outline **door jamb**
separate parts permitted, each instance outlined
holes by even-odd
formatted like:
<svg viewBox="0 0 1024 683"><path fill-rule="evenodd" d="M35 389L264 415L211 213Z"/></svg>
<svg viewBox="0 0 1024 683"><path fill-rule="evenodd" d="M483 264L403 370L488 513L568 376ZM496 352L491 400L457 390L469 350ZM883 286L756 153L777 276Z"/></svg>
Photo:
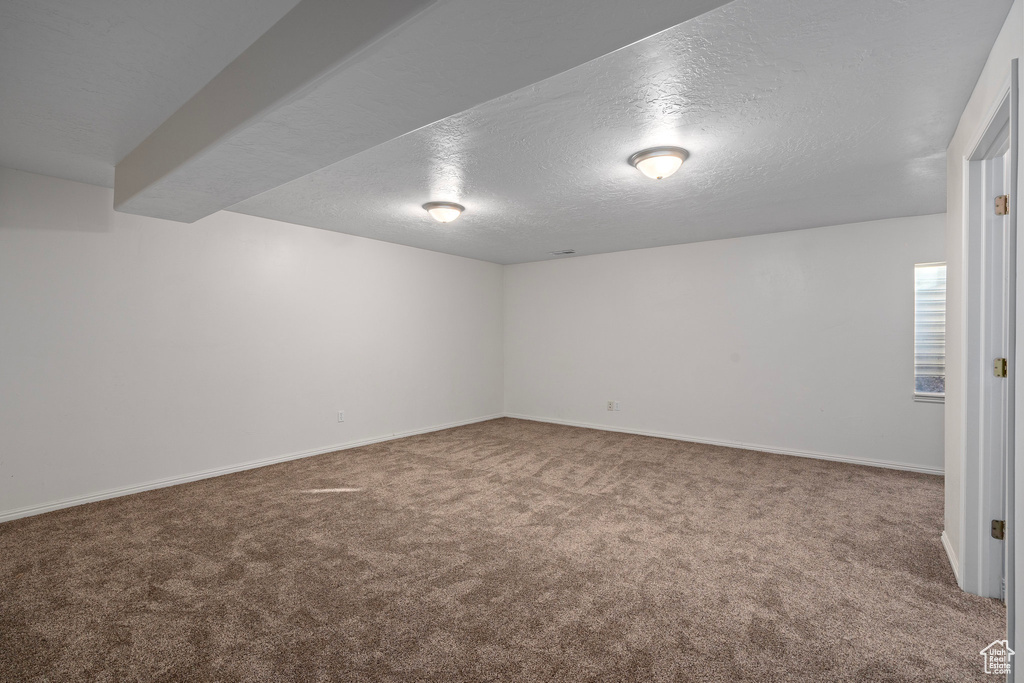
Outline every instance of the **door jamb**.
<svg viewBox="0 0 1024 683"><path fill-rule="evenodd" d="M1011 93L1016 64L1004 83L995 102L968 148L969 152L963 160L964 224L964 254L962 292L964 307L963 340L966 358L963 424L964 464L961 482L961 533L959 559L961 587L967 592L999 598L1001 587L990 580L992 557L987 519L988 512L986 502L995 493L987 490L991 467L998 465L981 459L981 446L984 435L985 415L981 401L983 372L990 371L992 359L983 358L981 331L985 277L983 227L977 201L971 198L982 190L983 170L980 165L1005 134L1015 138L1009 130L1011 122ZM1013 423L1012 389L1007 422ZM1012 439L1007 446L1008 461L1013 452ZM1010 550L1008 546L1003 550L1008 558ZM1007 571L1007 584L1012 579Z"/></svg>

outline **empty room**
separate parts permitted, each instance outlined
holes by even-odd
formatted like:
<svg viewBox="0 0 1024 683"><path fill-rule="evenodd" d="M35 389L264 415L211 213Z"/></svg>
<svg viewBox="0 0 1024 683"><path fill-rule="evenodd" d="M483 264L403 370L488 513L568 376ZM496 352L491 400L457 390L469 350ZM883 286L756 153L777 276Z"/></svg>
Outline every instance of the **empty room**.
<svg viewBox="0 0 1024 683"><path fill-rule="evenodd" d="M444 681L945 682L1014 680L1018 564L1016 435L1024 435L1024 406L1015 401L1018 300L1019 65L1024 48L1023 0L0 0L0 681Z"/></svg>

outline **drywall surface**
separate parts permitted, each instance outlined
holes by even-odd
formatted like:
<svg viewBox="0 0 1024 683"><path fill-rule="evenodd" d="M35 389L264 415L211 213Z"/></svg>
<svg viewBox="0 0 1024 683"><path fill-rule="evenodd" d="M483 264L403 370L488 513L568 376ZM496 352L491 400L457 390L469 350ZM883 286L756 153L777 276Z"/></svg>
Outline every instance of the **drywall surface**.
<svg viewBox="0 0 1024 683"><path fill-rule="evenodd" d="M112 212L111 190L16 171L0 170L0 519L16 511L258 461L496 415L502 412L502 269L499 265L231 213L219 213L190 225Z"/></svg>
<svg viewBox="0 0 1024 683"><path fill-rule="evenodd" d="M509 266L505 270L505 410L510 415L589 425L939 472L942 468L943 406L913 402L914 263L943 261L944 216L939 214ZM607 411L608 400L620 401L621 411Z"/></svg>
<svg viewBox="0 0 1024 683"><path fill-rule="evenodd" d="M550 252L566 249L589 255L945 211L945 149L1011 4L1009 0L859 0L738 0L557 75L443 119L235 205L234 211L355 234L505 264L551 260ZM626 163L632 152L659 145L679 145L691 153L680 172L655 183ZM466 206L465 214L445 231L424 230L431 220L419 206L427 200L455 201ZM332 122L279 121L268 137L287 129L330 139L334 120L348 122L347 110L323 106ZM406 109L394 103L376 116L382 120ZM640 14L646 3L619 3L621 9ZM353 132L342 139L362 143L367 139ZM361 91L379 93L383 85L367 85ZM266 142L253 138L245 152ZM289 148L307 148L288 137Z"/></svg>
<svg viewBox="0 0 1024 683"><path fill-rule="evenodd" d="M386 8L409 9L420 0L377 0L373 2L340 2L336 0L305 0L118 164L115 180L115 204L141 214L190 221L214 208L224 208L483 102L537 82L704 13L728 0L558 0L449 0L434 2L390 31L382 31L396 16ZM991 13L981 9L954 25L966 36ZM256 108L243 105L264 99L245 93L261 86L281 96ZM228 116L237 126L211 126L212 119ZM334 66L315 76L316 71L337 59ZM378 195L383 188L375 186L369 194ZM228 133L217 137L215 128Z"/></svg>
<svg viewBox="0 0 1024 683"><path fill-rule="evenodd" d="M961 564L963 511L962 490L963 486L966 448L965 429L965 402L966 376L965 372L966 334L964 299L966 278L965 268L966 240L963 193L964 161L975 136L984 124L1009 77L1012 59L1021 57L1024 47L1022 3L1016 0L995 43L947 150L947 191L946 236L947 274L947 322L945 432L945 533L949 540L947 548L958 556L951 558L954 565Z"/></svg>
<svg viewBox="0 0 1024 683"><path fill-rule="evenodd" d="M174 2L123 0L33 0L0 3L0 150L0 165L110 187L114 181L114 165L144 140L170 115L295 6L297 0L179 0Z"/></svg>

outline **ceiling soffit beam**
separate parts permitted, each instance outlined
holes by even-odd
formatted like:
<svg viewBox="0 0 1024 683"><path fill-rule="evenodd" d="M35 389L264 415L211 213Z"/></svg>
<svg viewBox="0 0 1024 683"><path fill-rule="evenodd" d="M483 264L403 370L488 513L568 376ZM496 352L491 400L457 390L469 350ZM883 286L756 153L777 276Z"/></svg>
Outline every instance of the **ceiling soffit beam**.
<svg viewBox="0 0 1024 683"><path fill-rule="evenodd" d="M303 0L115 167L115 204L118 211L191 222L429 124L557 74L725 4L728 0L516 0L380 0L355 3L332 0Z"/></svg>
<svg viewBox="0 0 1024 683"><path fill-rule="evenodd" d="M163 193L159 182L173 172L187 166L202 154L268 113L299 98L347 62L379 41L387 34L438 0L375 0L371 2L343 2L336 0L303 0L225 68L115 167L114 206L121 211L153 216L153 199ZM190 222L223 208L220 201L191 196L178 215L167 215L163 217Z"/></svg>

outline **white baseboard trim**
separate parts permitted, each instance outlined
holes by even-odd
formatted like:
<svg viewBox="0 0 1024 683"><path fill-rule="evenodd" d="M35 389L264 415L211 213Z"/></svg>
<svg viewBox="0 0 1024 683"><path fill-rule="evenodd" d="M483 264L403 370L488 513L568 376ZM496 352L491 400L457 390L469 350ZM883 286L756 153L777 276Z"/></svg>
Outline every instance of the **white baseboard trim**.
<svg viewBox="0 0 1024 683"><path fill-rule="evenodd" d="M328 446L179 476L152 481L136 485L103 491L98 493L4 511L0 511L0 523L74 506L223 475L293 460L442 430L504 417L600 430L633 434L786 455L942 475L943 469L909 465L901 463L863 459L837 455L777 448L769 446L700 438L692 436L626 428L510 413L485 416L377 437ZM942 538L959 584L959 570L944 531Z"/></svg>
<svg viewBox="0 0 1024 683"><path fill-rule="evenodd" d="M103 491L98 493L5 511L0 511L0 523L84 504L195 481L284 462L363 446L500 418L503 414L494 414L420 429L393 433L389 435L360 440L233 465L148 482L136 485Z"/></svg>
<svg viewBox="0 0 1024 683"><path fill-rule="evenodd" d="M945 530L941 534L941 541L946 553L958 585L962 588L963 584L957 557Z"/></svg>
<svg viewBox="0 0 1024 683"><path fill-rule="evenodd" d="M840 455L788 449L762 445L709 439L684 435L603 425L510 413L506 413L506 417L607 431L626 433L661 438L778 454L825 460L892 469L911 471L942 476L945 471L941 468L927 467L895 462L858 458Z"/></svg>

